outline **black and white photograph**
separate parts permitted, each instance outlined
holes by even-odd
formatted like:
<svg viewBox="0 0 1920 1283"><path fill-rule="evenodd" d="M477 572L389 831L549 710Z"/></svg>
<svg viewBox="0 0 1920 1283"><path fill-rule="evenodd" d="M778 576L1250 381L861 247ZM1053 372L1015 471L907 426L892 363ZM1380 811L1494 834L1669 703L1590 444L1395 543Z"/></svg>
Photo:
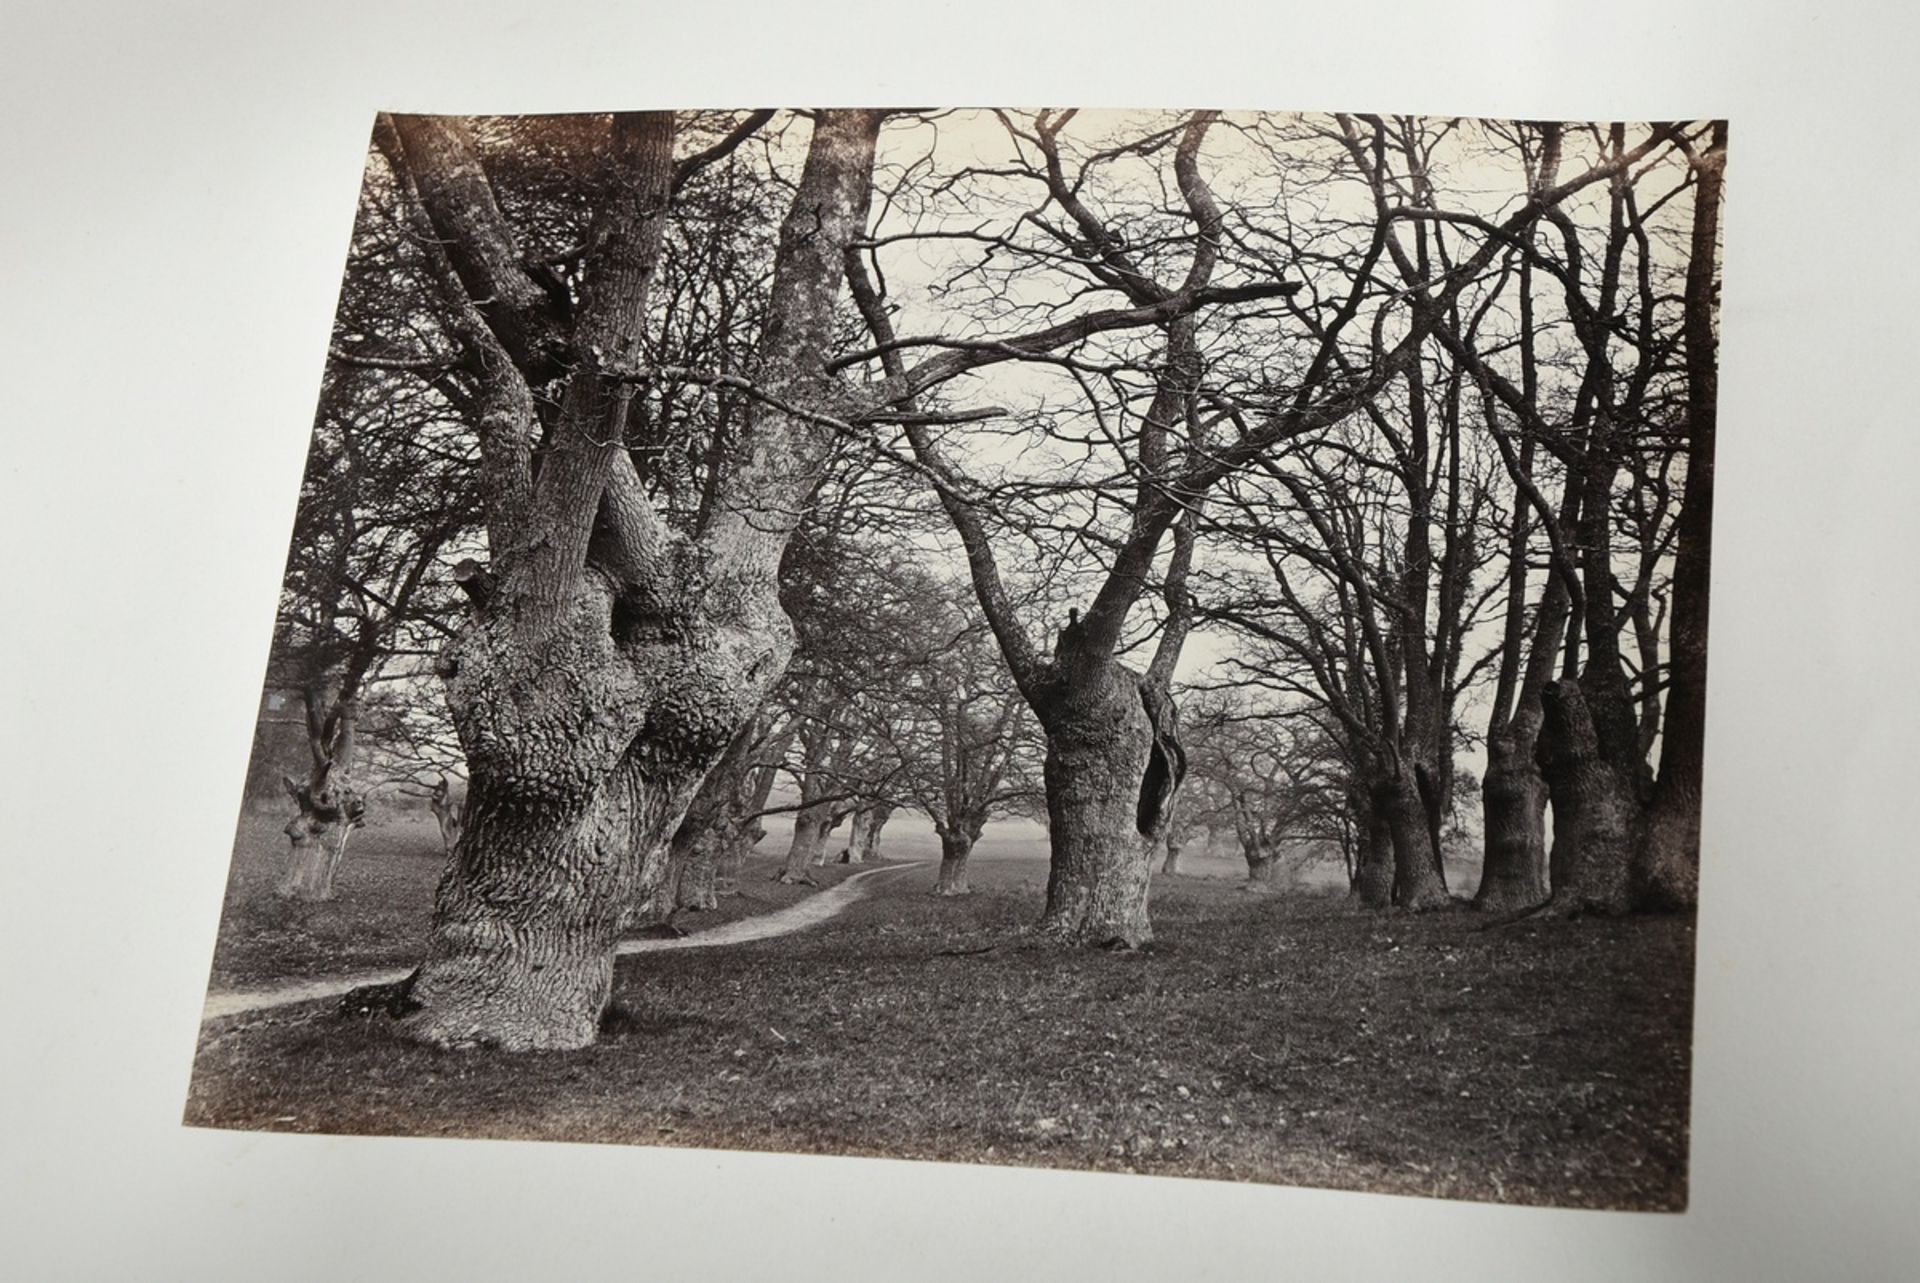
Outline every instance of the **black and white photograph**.
<svg viewBox="0 0 1920 1283"><path fill-rule="evenodd" d="M0 49L5 466L0 471L6 926L0 933L0 1275L32 1279L683 1278L958 1283L1021 1279L1902 1280L1919 1270L1919 877L1903 807L1915 719L1911 356L1916 18L1855 3L1738 9L1709 0L1367 6L839 0L808 6L334 0L328 7L84 1L8 9Z"/></svg>
<svg viewBox="0 0 1920 1283"><path fill-rule="evenodd" d="M1453 1198L1643 1210L1683 1208L1711 559L1718 291L1727 124L1056 109L659 111L471 118L384 114L375 123L275 627L187 1119L200 1126L781 1149L1308 1184Z"/></svg>

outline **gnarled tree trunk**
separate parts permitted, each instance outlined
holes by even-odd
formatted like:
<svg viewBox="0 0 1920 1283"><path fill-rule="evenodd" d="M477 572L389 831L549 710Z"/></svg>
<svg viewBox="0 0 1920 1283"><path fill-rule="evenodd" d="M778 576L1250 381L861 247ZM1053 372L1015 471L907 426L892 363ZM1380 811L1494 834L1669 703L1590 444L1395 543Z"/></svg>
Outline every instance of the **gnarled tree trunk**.
<svg viewBox="0 0 1920 1283"><path fill-rule="evenodd" d="M439 890L428 956L406 993L409 1029L442 1045L483 1044L518 1050L576 1047L592 1042L610 991L614 941L643 881L651 875L707 771L719 759L785 661L784 638L771 618L759 629L713 629L711 647L617 639L611 588L589 570L565 620L534 645L518 635L511 611L485 611L442 655L441 670L471 772L466 829Z"/></svg>
<svg viewBox="0 0 1920 1283"><path fill-rule="evenodd" d="M794 813L793 831L785 861L775 880L790 884L812 884L810 868L823 863L826 838L833 824L832 805L826 802L809 802Z"/></svg>
<svg viewBox="0 0 1920 1283"><path fill-rule="evenodd" d="M1392 906L1395 875L1394 849L1391 829L1384 813L1374 805L1372 785L1356 785L1351 801L1357 812L1358 845L1350 891L1350 896L1367 909L1386 909Z"/></svg>
<svg viewBox="0 0 1920 1283"><path fill-rule="evenodd" d="M1245 887L1250 890L1270 889L1275 880L1280 860L1280 853L1276 844L1255 837L1242 839L1244 857L1248 867L1248 878Z"/></svg>
<svg viewBox="0 0 1920 1283"><path fill-rule="evenodd" d="M954 825L938 825L942 856L938 874L932 894L938 896L962 896L970 894L966 866L983 825L963 822Z"/></svg>
<svg viewBox="0 0 1920 1283"><path fill-rule="evenodd" d="M1039 688L1036 710L1046 735L1044 777L1052 855L1042 932L1067 942L1136 947L1152 939L1147 907L1153 854L1162 841L1185 766L1172 698L1115 659L1080 649L1071 624Z"/></svg>
<svg viewBox="0 0 1920 1283"><path fill-rule="evenodd" d="M827 852L830 848L830 839L833 832L854 813L846 809L842 803L830 809L825 827L821 834L821 841L814 853L811 863L815 866L824 866L828 861ZM845 862L844 856L839 862Z"/></svg>
<svg viewBox="0 0 1920 1283"><path fill-rule="evenodd" d="M287 780L300 811L283 829L291 843L286 873L276 892L286 898L315 902L332 900L334 893L334 881L352 831L359 824L365 808L355 792L343 781L324 781L319 788Z"/></svg>
<svg viewBox="0 0 1920 1283"><path fill-rule="evenodd" d="M1165 854L1160 869L1161 874L1173 875L1179 873L1179 860L1184 846L1170 831L1164 839Z"/></svg>
<svg viewBox="0 0 1920 1283"><path fill-rule="evenodd" d="M717 907L717 834L709 828L693 841L680 866L676 880L674 906L676 910L686 912L703 912Z"/></svg>
<svg viewBox="0 0 1920 1283"><path fill-rule="evenodd" d="M1416 912L1448 907L1452 902L1434 843L1430 812L1411 765L1403 761L1388 766L1374 783L1372 809L1385 823L1393 853L1392 901L1395 906Z"/></svg>
<svg viewBox="0 0 1920 1283"><path fill-rule="evenodd" d="M1635 900L1640 908L1657 913L1689 910L1697 904L1702 797L1698 783L1678 780L1661 788L1647 814L1634 869Z"/></svg>
<svg viewBox="0 0 1920 1283"><path fill-rule="evenodd" d="M1549 789L1537 756L1544 715L1543 698L1567 625L1570 602L1566 575L1557 568L1541 599L1531 651L1522 677L1516 654L1503 660L1502 687L1515 691L1509 715L1505 690L1498 697L1487 740L1488 762L1482 787L1484 824L1483 873L1472 907L1483 911L1510 912L1534 907L1546 901L1550 893L1545 825ZM1508 645L1520 646L1519 606L1510 604Z"/></svg>
<svg viewBox="0 0 1920 1283"><path fill-rule="evenodd" d="M1554 839L1549 858L1552 884L1550 904L1557 913L1625 913L1631 904L1629 870L1640 812L1633 779L1607 755L1586 691L1578 680L1564 679L1548 684L1543 693L1544 722L1538 748L1539 762L1550 791L1554 822Z"/></svg>
<svg viewBox="0 0 1920 1283"><path fill-rule="evenodd" d="M1487 767L1482 783L1484 818L1484 860L1481 882L1473 901L1473 908L1496 912L1508 912L1536 906L1548 898L1544 818L1548 797L1547 783L1533 757L1535 735L1510 731L1489 737Z"/></svg>
<svg viewBox="0 0 1920 1283"><path fill-rule="evenodd" d="M756 816L734 827L730 840L723 849L718 872L718 879L723 893L729 885L736 887L751 853L765 836L765 828Z"/></svg>
<svg viewBox="0 0 1920 1283"><path fill-rule="evenodd" d="M315 767L305 782L284 776L285 786L298 811L283 830L290 840L289 862L276 894L289 899L317 902L333 899L335 878L351 833L362 821L365 805L350 781L358 705L351 695L336 702L330 715L322 719L314 695L307 694L309 745Z"/></svg>

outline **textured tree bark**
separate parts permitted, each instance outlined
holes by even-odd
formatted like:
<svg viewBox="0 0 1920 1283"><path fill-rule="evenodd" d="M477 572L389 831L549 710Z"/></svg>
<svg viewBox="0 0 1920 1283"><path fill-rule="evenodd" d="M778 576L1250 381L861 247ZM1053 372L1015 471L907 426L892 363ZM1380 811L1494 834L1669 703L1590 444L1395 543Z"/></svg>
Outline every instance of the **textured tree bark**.
<svg viewBox="0 0 1920 1283"><path fill-rule="evenodd" d="M407 1029L439 1045L491 1045L510 1050L560 1049L592 1043L610 990L614 942L643 882L653 874L702 779L752 712L785 659L784 639L768 619L762 629L716 628L699 648L681 640L648 644L615 640L612 586L589 570L567 619L533 645L519 634L510 610L485 612L448 647L439 664L470 769L467 826L439 890L428 956L405 994Z"/></svg>
<svg viewBox="0 0 1920 1283"><path fill-rule="evenodd" d="M884 858L881 849L881 839L883 831L890 820L895 808L890 805L882 805L874 808L871 814L872 818L867 832L865 845L856 851L856 856L860 863L878 863Z"/></svg>
<svg viewBox="0 0 1920 1283"><path fill-rule="evenodd" d="M1359 848L1351 890L1351 896L1367 909L1386 909L1392 906L1395 875L1395 863L1392 833L1386 817L1372 802L1372 791L1370 787L1360 794L1362 799Z"/></svg>
<svg viewBox="0 0 1920 1283"><path fill-rule="evenodd" d="M1633 780L1605 754L1590 706L1590 697L1578 681L1565 679L1549 684L1543 693L1544 721L1538 749L1541 769L1549 787L1554 819L1554 840L1549 859L1552 884L1549 906L1558 914L1622 914L1631 907L1629 868L1640 814Z"/></svg>
<svg viewBox="0 0 1920 1283"><path fill-rule="evenodd" d="M847 844L838 857L838 863L859 863L858 849L864 847L868 840L868 830L871 824L871 816L869 810L861 809L852 814Z"/></svg>
<svg viewBox="0 0 1920 1283"><path fill-rule="evenodd" d="M1165 855L1161 865L1160 872L1167 875L1177 874L1179 870L1179 861L1183 846L1169 833L1165 840Z"/></svg>
<svg viewBox="0 0 1920 1283"><path fill-rule="evenodd" d="M967 878L967 866L971 851L978 837L978 830L964 826L957 828L942 828L940 833L942 856L937 878L932 894L938 896L964 896L972 893Z"/></svg>
<svg viewBox="0 0 1920 1283"><path fill-rule="evenodd" d="M1481 882L1472 903L1475 909L1494 912L1510 912L1541 905L1548 897L1544 819L1549 790L1533 755L1534 735L1520 736L1511 731L1489 737L1487 766L1482 785L1484 816L1484 862Z"/></svg>
<svg viewBox="0 0 1920 1283"><path fill-rule="evenodd" d="M1042 932L1068 943L1135 948L1152 940L1147 910L1153 853L1161 845L1185 766L1172 698L1111 657L1082 648L1072 624L1063 634L1055 659L1037 684L1035 708L1046 736L1044 775L1052 858Z"/></svg>
<svg viewBox="0 0 1920 1283"><path fill-rule="evenodd" d="M1701 796L1698 784L1678 780L1662 788L1645 818L1644 836L1634 870L1635 900L1639 908L1652 912L1680 912L1696 907L1698 894Z"/></svg>
<svg viewBox="0 0 1920 1283"><path fill-rule="evenodd" d="M1584 607L1578 622L1586 653L1579 675L1550 682L1542 690L1543 723L1535 754L1549 788L1555 836L1549 856L1551 892L1548 907L1557 914L1620 914L1631 907L1631 864L1640 832L1647 770L1639 732L1639 714L1620 658L1616 583L1609 558L1612 487L1621 467L1615 425L1596 424L1580 471L1573 477L1583 489L1577 533Z"/></svg>
<svg viewBox="0 0 1920 1283"><path fill-rule="evenodd" d="M1434 842L1429 810L1409 764L1401 763L1397 769L1388 769L1374 785L1373 808L1385 821L1393 852L1393 905L1410 911L1421 912L1450 907L1452 903Z"/></svg>

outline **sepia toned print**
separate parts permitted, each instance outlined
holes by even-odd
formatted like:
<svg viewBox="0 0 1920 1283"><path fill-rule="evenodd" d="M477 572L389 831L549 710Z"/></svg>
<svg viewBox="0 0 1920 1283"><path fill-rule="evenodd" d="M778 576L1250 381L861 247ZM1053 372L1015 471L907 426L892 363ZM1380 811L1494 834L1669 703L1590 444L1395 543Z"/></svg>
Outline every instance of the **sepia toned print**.
<svg viewBox="0 0 1920 1283"><path fill-rule="evenodd" d="M1516 1202L1654 1210L1684 1207L1705 693L1724 122L1584 123L1212 111L829 110L377 120L290 549L186 1121L221 1128L614 1141L1117 1170Z"/></svg>

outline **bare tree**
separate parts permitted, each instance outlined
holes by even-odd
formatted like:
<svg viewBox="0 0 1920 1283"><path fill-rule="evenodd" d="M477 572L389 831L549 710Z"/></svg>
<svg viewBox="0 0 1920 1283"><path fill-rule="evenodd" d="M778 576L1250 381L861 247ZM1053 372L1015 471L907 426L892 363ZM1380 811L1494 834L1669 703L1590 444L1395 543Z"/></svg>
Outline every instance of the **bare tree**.
<svg viewBox="0 0 1920 1283"><path fill-rule="evenodd" d="M1313 721L1281 708L1265 713L1242 701L1209 704L1188 726L1194 782L1217 796L1221 817L1231 826L1247 865L1249 889L1266 889L1272 885L1290 851L1299 865L1342 838L1346 806L1346 765Z"/></svg>
<svg viewBox="0 0 1920 1283"><path fill-rule="evenodd" d="M1155 150L1177 135L1173 162L1184 214L1196 226L1175 285L1161 282L1080 196L1087 174L1119 151L1097 153L1069 178L1061 135L1075 114L1042 112L1027 129L1006 118L1009 133L1034 156L1034 174L1066 223L1034 219L1101 287L1115 290L1162 329L1162 351L1149 404L1129 440L1114 441L1135 484L1126 534L1115 543L1106 576L1083 617L1076 608L1045 658L1017 616L993 550L979 489L922 424L906 427L916 457L931 477L965 547L979 601L1016 683L1047 735L1046 782L1052 861L1042 931L1068 942L1136 946L1151 939L1147 905L1152 851L1162 845L1185 766L1169 684L1189 625L1184 580L1192 555L1190 514L1203 496L1214 463L1199 425L1201 365L1195 315L1199 305L1278 297L1298 287L1278 281L1214 288L1222 212L1200 171L1200 148L1219 113L1199 112L1178 129L1132 145ZM1170 614L1150 663L1140 672L1119 658L1129 613L1154 584L1153 568L1163 539L1177 527L1174 552L1162 583ZM856 262L854 290L885 360L897 361L895 337L881 298Z"/></svg>

